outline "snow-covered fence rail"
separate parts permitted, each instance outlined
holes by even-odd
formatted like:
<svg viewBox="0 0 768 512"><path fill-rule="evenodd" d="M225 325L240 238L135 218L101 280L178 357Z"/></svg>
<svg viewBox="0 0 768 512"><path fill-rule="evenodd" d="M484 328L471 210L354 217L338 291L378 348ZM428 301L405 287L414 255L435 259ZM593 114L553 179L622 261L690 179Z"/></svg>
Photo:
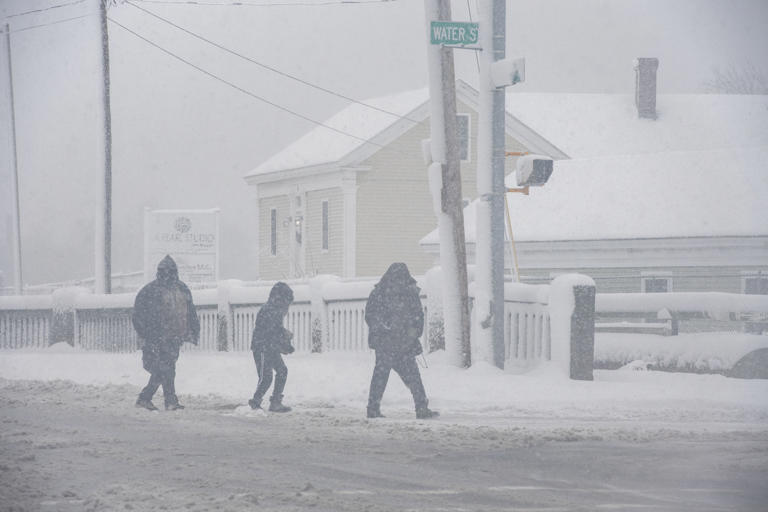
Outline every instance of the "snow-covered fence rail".
<svg viewBox="0 0 768 512"><path fill-rule="evenodd" d="M318 326L322 329L323 348L328 351L344 351L367 350L368 327L365 321L365 307L368 296L375 285L375 281L360 281L344 283L330 281L323 284L319 294L323 297L324 306Z"/></svg>
<svg viewBox="0 0 768 512"><path fill-rule="evenodd" d="M43 347L54 342L64 341L82 349L126 352L136 350L139 341L131 323L131 316L135 293L96 295L82 288L58 290L50 297L0 297L1 316L4 328L0 340L3 348ZM376 280L343 281L337 278L325 276L290 284L294 291L294 299L285 321L286 327L294 333L293 345L300 351L368 351L367 340L368 329L365 320L365 304ZM272 283L245 286L238 281L224 281L215 289L194 290L193 297L201 323L200 341L197 346L185 344L182 350L227 351L247 351L258 311L267 300ZM554 359L552 316L553 307L549 299L550 287L509 283L507 287L505 302L505 361L510 367L529 368L541 361ZM429 348L428 335L426 331L420 340L425 350ZM426 319L428 299L425 291L422 296ZM482 349L472 353L482 360Z"/></svg>
<svg viewBox="0 0 768 512"><path fill-rule="evenodd" d="M517 283L505 283L505 368L526 369L542 361L551 360L551 350L550 319L548 307L548 299L549 285L529 285Z"/></svg>
<svg viewBox="0 0 768 512"><path fill-rule="evenodd" d="M594 345L594 309L595 285L592 279L583 275L570 274L557 277L551 285L535 285L507 282L504 287L504 355L503 366L505 370L516 372L526 371L545 361L552 361L563 368L563 372L571 378L585 380L592 380ZM473 324L472 347L472 361L484 361L497 365L494 347L486 346L478 342L478 323ZM445 339L446 351L460 350L449 341ZM432 310L430 318L430 326L440 322ZM470 299L474 302L474 286L470 286ZM433 310L442 310L439 305Z"/></svg>
<svg viewBox="0 0 768 512"><path fill-rule="evenodd" d="M111 309L86 309L77 311L76 318L75 336L74 345L88 350L102 350L112 352L130 352L137 348L137 337L131 323L131 308L113 308Z"/></svg>
<svg viewBox="0 0 768 512"><path fill-rule="evenodd" d="M135 293L96 295L83 288L64 288L49 296L0 297L0 348L45 347L61 340L83 349L128 352L136 350L140 342L130 321ZM290 283L295 296L285 321L286 327L294 333L293 345L300 351L348 351L367 350L367 326L364 319L365 302L376 281L343 281L326 275L306 282ZM210 350L246 351L250 349L251 335L259 309L267 301L272 283L244 286L240 281L222 281L217 289L193 290L193 297L201 324L200 340L197 346L184 344L182 350ZM426 334L421 340L426 349ZM426 303L426 294L421 298Z"/></svg>
<svg viewBox="0 0 768 512"><path fill-rule="evenodd" d="M48 346L53 308L52 296L11 297L0 297L0 349L11 349L29 347L36 347L40 348Z"/></svg>
<svg viewBox="0 0 768 512"><path fill-rule="evenodd" d="M328 305L328 311L329 343L326 349L334 351L367 350L367 343L368 329L365 320L365 299L332 301Z"/></svg>
<svg viewBox="0 0 768 512"><path fill-rule="evenodd" d="M650 325L661 325L663 334L678 335L680 321L699 319L738 322L736 321L751 322L761 330L766 328L768 320L768 296L714 292L671 292L667 293L625 293L597 294L595 305L597 320L603 324L598 330L617 332L640 330L648 332L642 325L631 324L631 320L642 320ZM606 321L615 321L606 325ZM619 324L616 320L624 320Z"/></svg>

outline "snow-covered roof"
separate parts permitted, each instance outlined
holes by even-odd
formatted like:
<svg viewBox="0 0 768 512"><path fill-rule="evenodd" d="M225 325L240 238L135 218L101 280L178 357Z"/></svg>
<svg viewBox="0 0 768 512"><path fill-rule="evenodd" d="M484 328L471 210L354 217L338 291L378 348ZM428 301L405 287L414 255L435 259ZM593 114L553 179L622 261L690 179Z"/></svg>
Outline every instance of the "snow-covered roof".
<svg viewBox="0 0 768 512"><path fill-rule="evenodd" d="M639 119L632 95L616 94L559 94L517 93L509 92L506 96L506 108L509 113L572 158L653 153L672 151L692 151L763 146L768 145L768 95L658 95L657 100L657 120Z"/></svg>
<svg viewBox="0 0 768 512"><path fill-rule="evenodd" d="M338 162L389 127L427 102L429 97L427 87L382 97L366 100L360 103L353 103L323 122L323 126L318 126L277 153L248 173L246 177L260 175L278 171ZM369 105L381 110L370 108L364 105ZM325 127L327 126L340 131L335 131ZM356 139L343 133L354 135ZM412 122L407 126L413 126Z"/></svg>
<svg viewBox="0 0 768 512"><path fill-rule="evenodd" d="M519 241L589 240L612 239L768 235L768 205L768 146L739 150L689 151L555 161L552 177L543 187L531 188L529 196L514 193L507 196L514 236ZM475 200L465 210L465 233L468 242L475 242ZM421 244L437 244L440 238L435 230L421 240ZM509 187L516 187L513 173L507 178Z"/></svg>
<svg viewBox="0 0 768 512"><path fill-rule="evenodd" d="M657 100L657 120L639 119L632 94L508 93L506 99L508 132L531 145L537 141L547 143L531 150L544 151L556 158L564 157L557 150L571 158L642 154L672 151L700 151L761 146L768 146L768 95L658 95ZM429 98L428 88L423 88L367 100L362 102L402 117L395 116L354 102L322 123L359 138L355 138L319 125L277 153L248 173L246 177L328 164L345 164L344 160L364 146L377 147L363 142L377 136L425 104ZM458 97L471 105L477 105L477 91L463 81L457 81ZM403 130L413 127L413 122L402 124ZM555 151L545 151L549 146Z"/></svg>

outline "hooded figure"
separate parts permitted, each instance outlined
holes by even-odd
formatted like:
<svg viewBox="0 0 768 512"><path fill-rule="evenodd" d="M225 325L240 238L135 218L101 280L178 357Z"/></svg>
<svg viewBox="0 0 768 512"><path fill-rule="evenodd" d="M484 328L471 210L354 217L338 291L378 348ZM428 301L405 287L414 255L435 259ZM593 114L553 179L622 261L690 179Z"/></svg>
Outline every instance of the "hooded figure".
<svg viewBox="0 0 768 512"><path fill-rule="evenodd" d="M200 325L190 290L178 277L178 269L173 259L168 255L158 264L156 279L142 288L136 296L132 318L133 325L138 335L143 355L142 360L144 369L150 373L149 383L140 394L135 406L153 410L157 409L151 401L154 394L162 384L166 410L175 410L184 408L178 401L175 391L175 369L180 347L186 341L197 345L199 339Z"/></svg>
<svg viewBox="0 0 768 512"><path fill-rule="evenodd" d="M388 381L390 370L394 370L401 378L413 395L417 417L423 419L437 416L438 412L427 409L428 402L415 357L423 352L419 339L423 332L424 320L423 310L419 296L419 289L404 263L393 263L375 286L368 299L366 306L365 319L369 329L368 346L375 350L376 360L370 387L367 418L383 417L380 410L380 403Z"/></svg>
<svg viewBox="0 0 768 512"><path fill-rule="evenodd" d="M259 378L257 388L249 404L252 409L261 409L261 403L263 398L273 381L273 371L275 384L270 401L269 410L273 412L287 412L292 409L282 404L283 392L287 379L288 371L281 354L290 354L295 350L291 343L293 334L283 327L283 321L294 298L291 288L285 282L278 282L272 288L267 302L261 307L257 315L253 332L251 347Z"/></svg>

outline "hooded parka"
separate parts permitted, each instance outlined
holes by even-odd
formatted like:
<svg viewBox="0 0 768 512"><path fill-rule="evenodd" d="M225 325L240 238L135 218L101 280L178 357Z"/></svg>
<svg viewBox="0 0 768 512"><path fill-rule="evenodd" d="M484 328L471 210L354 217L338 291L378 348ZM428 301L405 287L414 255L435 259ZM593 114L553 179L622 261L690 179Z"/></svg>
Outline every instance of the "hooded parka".
<svg viewBox="0 0 768 512"><path fill-rule="evenodd" d="M381 417L380 405L391 370L395 371L412 393L418 418L435 417L437 413L428 409L428 402L415 357L423 352L419 339L423 332L424 317L416 281L410 274L405 263L393 263L375 286L367 301L365 319L369 327L368 345L375 350L376 359L370 386L367 414L369 418Z"/></svg>
<svg viewBox="0 0 768 512"><path fill-rule="evenodd" d="M142 361L144 369L151 374L150 382L140 396L140 401L149 402L159 385L163 386L166 407L177 403L174 385L176 363L182 343L187 342L197 344L199 339L200 325L190 290L178 277L178 270L174 260L168 255L157 266L157 278L142 288L136 296L132 318L133 325L139 337L139 341L143 354Z"/></svg>
<svg viewBox="0 0 768 512"><path fill-rule="evenodd" d="M283 392L287 379L288 370L282 358L282 354L291 354L294 350L291 341L293 334L283 327L283 321L294 298L291 288L285 282L277 282L271 290L268 300L260 309L257 315L252 336L251 348L259 379L257 388L248 404L254 409L259 409L264 395L272 384L274 377L274 386L272 395L270 399L270 411L281 412L286 412L291 409L282 404Z"/></svg>

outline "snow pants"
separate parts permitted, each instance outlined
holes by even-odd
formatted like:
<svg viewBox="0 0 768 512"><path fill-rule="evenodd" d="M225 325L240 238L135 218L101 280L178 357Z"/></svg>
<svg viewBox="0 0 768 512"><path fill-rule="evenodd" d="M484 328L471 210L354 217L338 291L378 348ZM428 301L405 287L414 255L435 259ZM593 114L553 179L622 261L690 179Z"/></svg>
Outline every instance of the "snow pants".
<svg viewBox="0 0 768 512"><path fill-rule="evenodd" d="M165 340L157 343L146 343L142 349L143 354L142 359L144 369L150 373L150 378L146 387L141 392L138 398L150 401L159 387L163 387L164 400L166 405L174 405L179 402L175 390L175 367L179 356L180 340Z"/></svg>
<svg viewBox="0 0 768 512"><path fill-rule="evenodd" d="M253 396L253 401L260 404L263 398L273 381L273 371L274 373L274 387L272 397L279 401L282 397L283 391L286 384L288 371L280 353L275 351L268 351L260 350L253 352L253 356L259 378L257 388Z"/></svg>
<svg viewBox="0 0 768 512"><path fill-rule="evenodd" d="M424 387L420 376L420 372L414 356L410 354L393 354L380 350L376 350L376 360L370 386L368 406L368 410L378 412L380 408L380 403L386 387L391 370L395 371L409 389L413 397L416 410L427 408L427 399Z"/></svg>

